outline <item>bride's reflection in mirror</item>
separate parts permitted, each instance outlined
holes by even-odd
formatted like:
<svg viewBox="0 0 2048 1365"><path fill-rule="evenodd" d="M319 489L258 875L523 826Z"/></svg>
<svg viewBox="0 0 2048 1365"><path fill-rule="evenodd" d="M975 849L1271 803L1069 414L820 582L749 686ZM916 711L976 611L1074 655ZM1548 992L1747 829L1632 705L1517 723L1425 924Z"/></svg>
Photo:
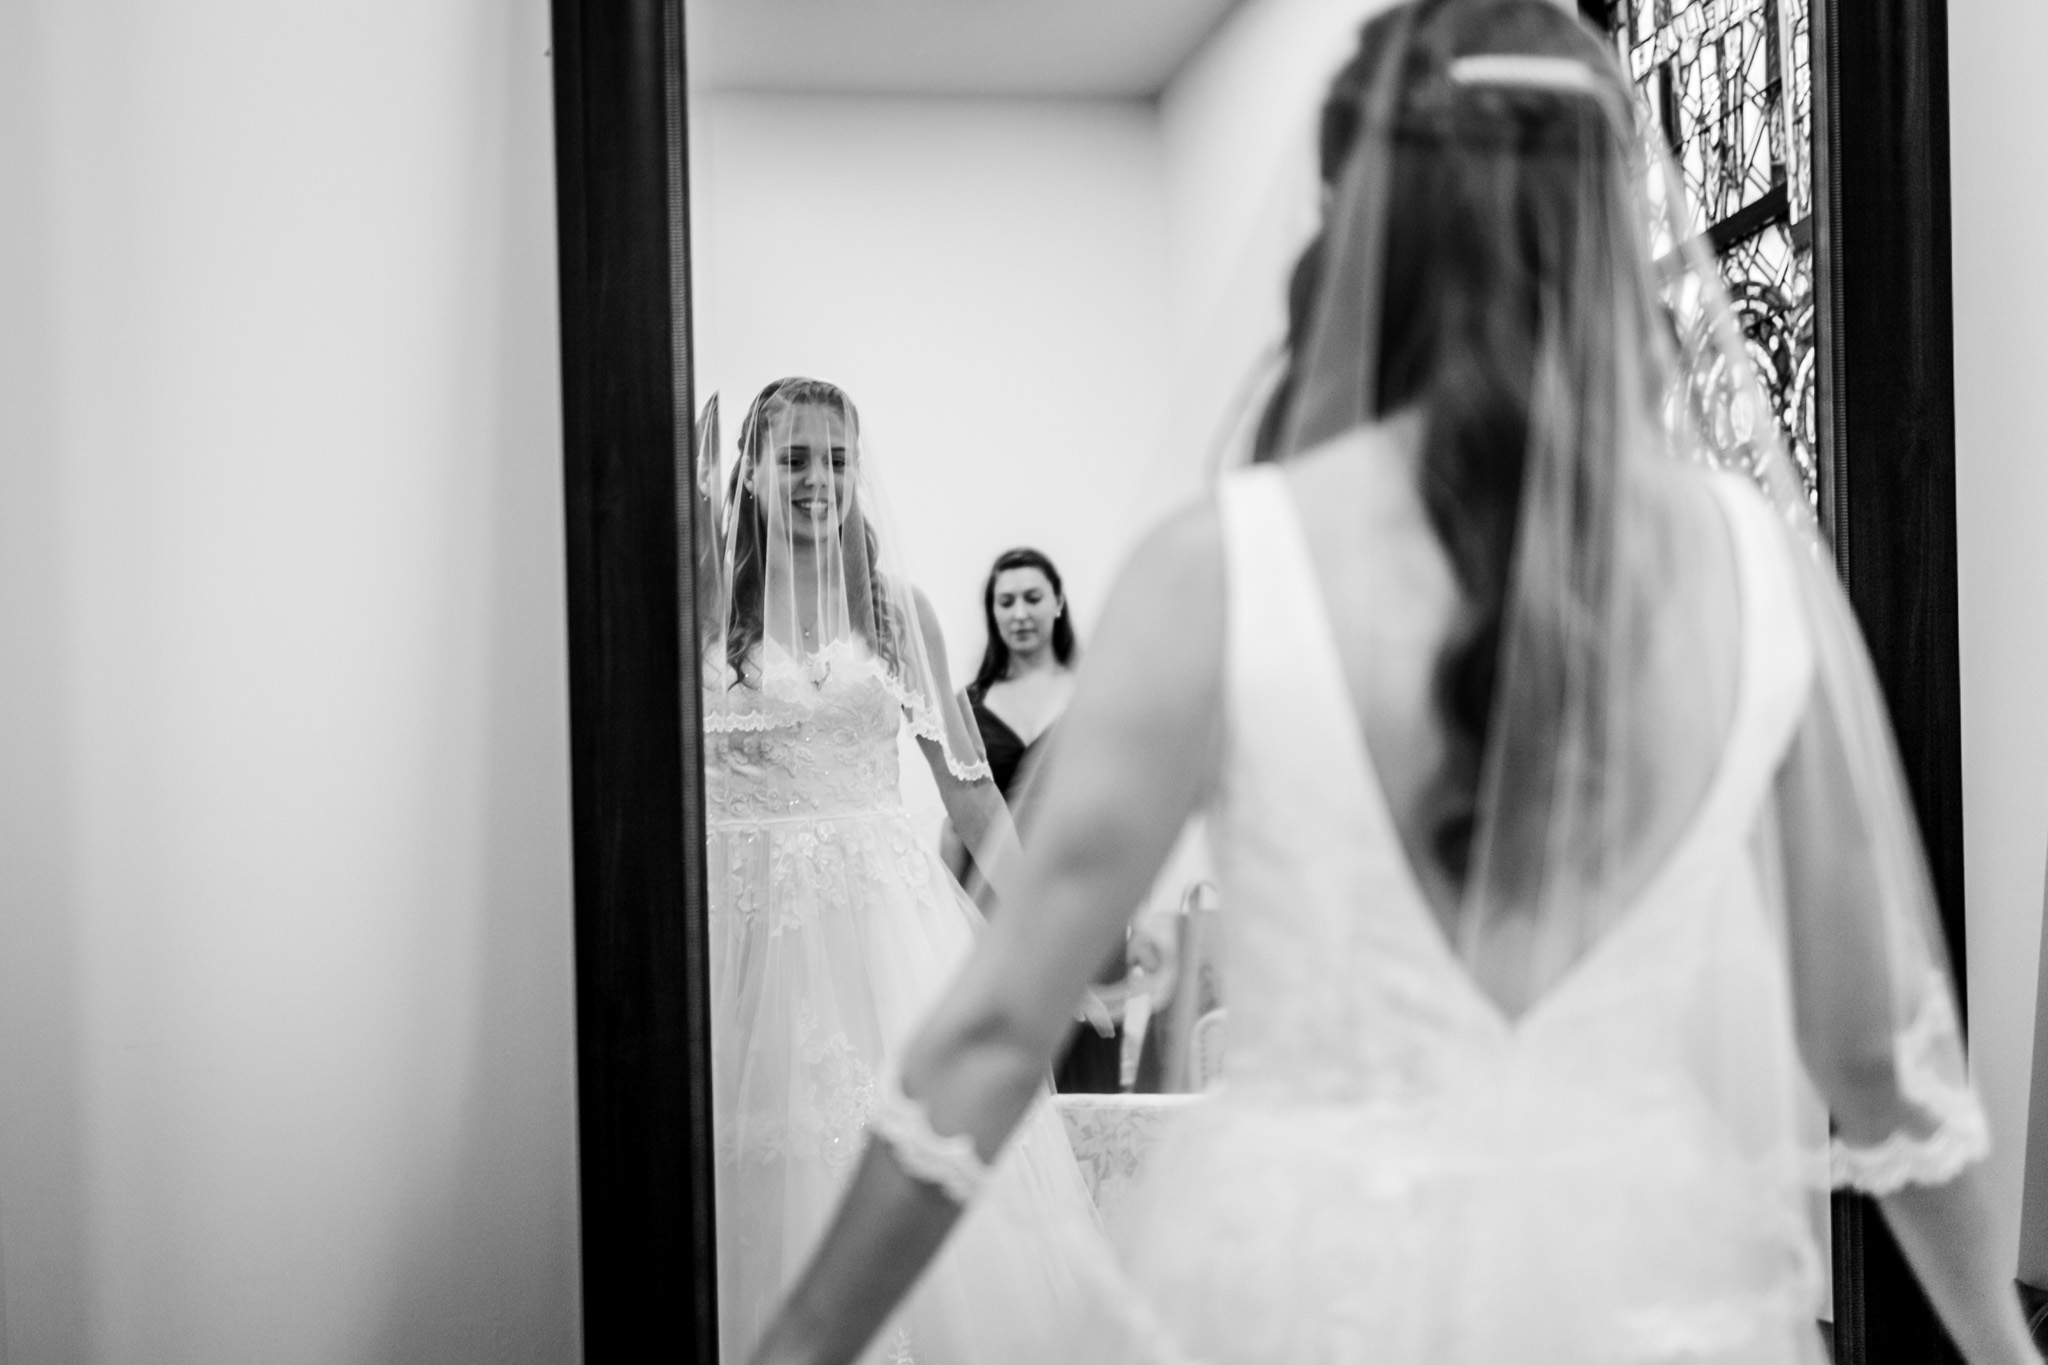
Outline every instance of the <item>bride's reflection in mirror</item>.
<svg viewBox="0 0 2048 1365"><path fill-rule="evenodd" d="M1016 837L969 710L950 682L942 631L927 598L896 564L886 499L851 396L828 381L791 377L766 386L746 410L721 508L714 479L700 481L699 524L707 530L717 592L702 641L721 1324L725 1360L740 1360L810 1252L859 1152L888 1061L966 953L980 917L900 798L899 736L912 735L954 828L999 898ZM1030 1362L1047 1359L1045 1333L1065 1318L1075 1288L1054 1243L1063 1230L1094 1223L1091 1200L1056 1112L1043 1106L985 1195L987 1202L882 1344L888 1359Z"/></svg>
<svg viewBox="0 0 2048 1365"><path fill-rule="evenodd" d="M727 428L700 455L709 557L696 586L728 585L731 599L707 602L705 705L721 1356L743 1359L780 1291L797 1275L853 1162L889 1057L1003 899L970 849L997 847L1013 823L1030 840L1036 774L1059 743L1063 699L1112 576L1151 517L1201 485L1205 457L1258 356L1238 313L1279 313L1269 268L1299 243L1285 215L1246 218L1242 195L1200 182L1208 149L1186 158L1207 238L1168 249L1173 122L1219 143L1231 121L1229 156L1313 178L1306 137L1264 128L1278 110L1305 128L1321 63L1343 52L1348 17L1282 5L1234 39L1213 42L1230 0L1151 5L1110 44L1101 15L1052 5L993 70L971 70L991 49L917 63L818 35L859 12L886 28L885 7L709 2L690 12L692 321L698 394L723 393ZM975 1215L1012 1231L948 1262L879 1349L961 1364L1056 1358L1032 1318L1073 1269L1047 1250L1079 1221L1113 1221L1178 1110L1220 1075L1227 1038L1218 903L1198 832L1190 832L1069 1018L1028 1154L1007 1160L1033 1169L1009 1213ZM1126 71L1086 89L1063 74L1091 41ZM1172 115L1162 91L1184 73L1213 87ZM771 377L795 372L834 382L777 388Z"/></svg>
<svg viewBox="0 0 2048 1365"><path fill-rule="evenodd" d="M859 419L806 415L821 433L800 443L771 421L769 441L848 449L851 495L824 479L786 518L802 529L837 498L875 538L881 580L923 590L900 594L942 706L802 731L751 713L815 696L841 715L844 651L886 654L899 635L838 620L813 583L764 603L759 636L723 631L703 655L726 670L705 697L713 987L721 1352L737 1359L803 1261L856 1151L890 1044L913 1026L976 930L965 920L920 946L913 973L859 917L832 906L818 929L793 930L783 892L807 877L848 885L831 841L790 819L790 786L837 782L893 774L901 809L881 863L925 867L923 910L885 915L919 926L948 914L960 879L981 896L981 917L1005 913L963 855L991 823L949 761L983 748L1000 778L1005 755L989 719L1037 755L1057 745L1059 700L1116 568L1153 510L1195 488L1200 457L1161 462L1174 352L1160 113L1148 94L1175 66L1146 78L1148 97L997 98L844 90L859 74L851 56L831 69L839 90L784 68L719 66L719 26L691 19L692 305L697 393L724 396L724 431L699 463L713 474L719 518L731 524L758 462L740 410L777 375L814 374L848 395ZM1017 1220L1049 1237L1077 1217L1111 1219L1177 1104L1218 1072L1224 1034L1213 908L1195 888L1207 872L1195 841L1153 891L1124 949L1098 963L1062 1034L1071 1055L1050 1070L1042 1131L1072 1153ZM1003 1330L1004 1309L979 1305L966 1271L952 1277L991 1335L987 1351L920 1351L917 1358L976 1363L1031 1352L1036 1333ZM854 581L860 562L815 554L792 534L788 576ZM1029 840L1033 764L1020 755L1007 803ZM1169 19L1182 61L1214 23L1190 7ZM872 516L871 473L887 477L893 518ZM775 61L816 45L791 18ZM1002 1264L986 1274L1028 1286L1052 1273ZM1039 569L995 564L1017 546L1041 552ZM833 736L857 730L873 745L857 763ZM816 687L789 655L829 654ZM1021 621L1056 600L1065 626ZM1009 657L975 689L992 641ZM743 584L743 560L698 575ZM833 811L833 840L858 827ZM964 846L938 860L945 829ZM831 1041L841 1011L850 1052Z"/></svg>

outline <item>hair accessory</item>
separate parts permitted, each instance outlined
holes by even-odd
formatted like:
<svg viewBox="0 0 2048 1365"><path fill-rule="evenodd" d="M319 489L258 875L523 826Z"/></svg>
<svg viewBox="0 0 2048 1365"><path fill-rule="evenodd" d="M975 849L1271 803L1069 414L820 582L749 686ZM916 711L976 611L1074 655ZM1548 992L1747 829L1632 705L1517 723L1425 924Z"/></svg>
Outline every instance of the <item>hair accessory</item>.
<svg viewBox="0 0 2048 1365"><path fill-rule="evenodd" d="M1485 85L1576 92L1599 97L1605 93L1598 76L1586 63L1570 58L1525 54L1481 54L1456 58L1449 63L1448 71L1451 81L1464 85Z"/></svg>

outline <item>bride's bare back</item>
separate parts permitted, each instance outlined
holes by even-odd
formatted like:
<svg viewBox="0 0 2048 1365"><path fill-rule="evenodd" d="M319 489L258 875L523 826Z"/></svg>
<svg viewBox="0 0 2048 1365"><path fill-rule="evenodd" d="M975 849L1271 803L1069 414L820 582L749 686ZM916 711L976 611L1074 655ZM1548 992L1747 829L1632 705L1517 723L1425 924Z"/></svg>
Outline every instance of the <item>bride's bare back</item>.
<svg viewBox="0 0 2048 1365"><path fill-rule="evenodd" d="M1412 868L1439 921L1449 928L1463 888L1441 854L1440 830L1474 815L1477 775L1447 724L1440 681L1442 660L1469 629L1474 610L1417 488L1422 425L1409 417L1356 431L1287 464L1286 473L1358 724ZM1707 784L1733 709L1740 609L1727 534L1703 473L1672 462L1642 509L1667 557L1683 557L1687 572L1660 575L1667 592L1639 608L1649 613L1646 713L1631 718L1649 742L1628 747L1646 758L1644 774L1672 798L1645 803L1654 823L1633 832L1632 860L1646 870L1657 864ZM1720 675L1704 681L1690 676L1702 654L1669 647L1682 637L1700 636L1729 643L1710 655ZM1687 710L1682 716L1659 712L1659 697ZM1660 687L1658 673L1689 670Z"/></svg>

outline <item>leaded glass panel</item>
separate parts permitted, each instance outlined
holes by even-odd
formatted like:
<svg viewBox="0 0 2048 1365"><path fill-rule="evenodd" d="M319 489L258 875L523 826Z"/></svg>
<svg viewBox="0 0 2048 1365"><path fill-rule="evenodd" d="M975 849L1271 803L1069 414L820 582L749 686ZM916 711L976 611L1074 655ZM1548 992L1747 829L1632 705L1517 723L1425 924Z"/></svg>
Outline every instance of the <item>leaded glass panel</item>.
<svg viewBox="0 0 2048 1365"><path fill-rule="evenodd" d="M1690 230L1712 241L1730 300L1810 500L1818 504L1819 484L1812 237L1812 95L1808 0L1615 0L1608 25L1650 127L1662 132L1684 184ZM1691 397L1708 420L1740 439L1754 415L1730 410L1726 388L1712 372L1689 375ZM1688 355L1711 354L1711 347L1687 346Z"/></svg>

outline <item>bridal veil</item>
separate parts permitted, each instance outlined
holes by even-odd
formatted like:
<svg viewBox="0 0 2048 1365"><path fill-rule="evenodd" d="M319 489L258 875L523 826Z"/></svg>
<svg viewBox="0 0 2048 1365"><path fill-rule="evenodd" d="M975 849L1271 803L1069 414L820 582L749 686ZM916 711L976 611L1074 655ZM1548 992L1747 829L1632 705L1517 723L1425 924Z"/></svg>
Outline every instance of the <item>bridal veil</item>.
<svg viewBox="0 0 2048 1365"><path fill-rule="evenodd" d="M1807 707L1753 839L1790 973L1800 1057L1743 1018L1742 1001L1697 1040L1700 1075L1726 1113L1755 1115L1759 1147L1803 1132L1796 1149L1755 1154L1875 1192L1946 1179L1986 1149L1984 1117L1971 1092L1934 893L1884 701L1820 524L1797 476L1676 170L1609 49L1589 30L1527 22L1532 7L1463 0L1421 0L1372 20L1322 114L1326 233L1296 275L1320 299L1293 345L1292 383L1272 409L1268 451L1283 458L1387 415L1404 357L1380 354L1391 321L1426 298L1441 327L1483 333L1523 299L1533 300L1534 362L1526 376L1480 376L1515 389L1527 426L1505 583L1466 586L1499 607L1467 628L1498 633L1469 834L1464 895L1451 934L1456 955L1507 1016L1522 1013L1571 972L1634 906L1709 787L1735 709L1740 612L1715 612L1703 584L1726 557L1725 526L1674 491L1676 462L1703 464L1747 478L1770 504L1794 569L1813 659ZM1403 206L1421 195L1458 197L1466 221L1521 229L1422 236L1402 223ZM1829 1094L1833 1139L1816 1122L1810 1077ZM1424 489L1425 499L1461 497L1455 488Z"/></svg>

